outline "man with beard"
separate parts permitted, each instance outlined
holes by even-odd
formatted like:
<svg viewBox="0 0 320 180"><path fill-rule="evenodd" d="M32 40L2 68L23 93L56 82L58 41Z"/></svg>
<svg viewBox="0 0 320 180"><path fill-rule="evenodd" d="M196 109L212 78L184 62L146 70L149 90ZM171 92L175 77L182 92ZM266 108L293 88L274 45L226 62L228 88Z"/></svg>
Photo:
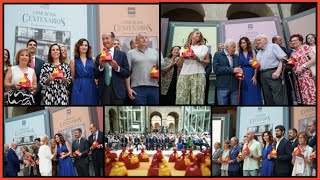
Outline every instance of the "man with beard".
<svg viewBox="0 0 320 180"><path fill-rule="evenodd" d="M292 170L292 166L291 162L292 158L292 152L293 150L290 141L284 138L285 131L285 127L281 125L279 125L275 127L276 139L276 141L273 146L276 147L277 155L274 157L275 161L273 172L273 175L276 176L291 176Z"/></svg>
<svg viewBox="0 0 320 180"><path fill-rule="evenodd" d="M298 140L297 135L297 130L295 128L291 128L290 130L289 128L288 136L291 143L293 150L296 146L297 148L298 142L299 144Z"/></svg>
<svg viewBox="0 0 320 180"><path fill-rule="evenodd" d="M82 131L79 127L78 129L76 129L74 133L75 139L72 143L72 152L75 158L74 159L74 165L76 169L78 176L89 176L89 160L88 156L89 148L89 144L87 140L85 138L81 137L82 133Z"/></svg>

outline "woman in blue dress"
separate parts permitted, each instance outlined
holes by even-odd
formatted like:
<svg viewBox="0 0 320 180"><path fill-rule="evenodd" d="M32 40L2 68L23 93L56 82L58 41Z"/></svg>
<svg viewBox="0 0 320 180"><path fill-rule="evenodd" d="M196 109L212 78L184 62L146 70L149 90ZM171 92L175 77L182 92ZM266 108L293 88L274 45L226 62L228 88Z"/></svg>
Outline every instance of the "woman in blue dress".
<svg viewBox="0 0 320 180"><path fill-rule="evenodd" d="M273 165L274 159L269 156L269 153L272 151L273 147L273 139L272 135L270 131L266 131L262 133L263 146L262 153L262 164L260 172L260 176L272 176L273 169Z"/></svg>
<svg viewBox="0 0 320 180"><path fill-rule="evenodd" d="M70 62L70 66L73 82L72 94L71 99L71 105L98 105L98 91L94 77L95 75L95 63L92 57L91 47L87 39L81 38L75 45L74 54L75 60Z"/></svg>
<svg viewBox="0 0 320 180"><path fill-rule="evenodd" d="M239 41L239 52L240 64L244 73L244 78L241 83L240 101L240 105L262 105L262 101L261 90L260 86L258 82L258 78L257 76L258 70L253 68L249 63L250 58L255 59L256 59L256 55L252 48L250 40L246 37L242 37Z"/></svg>
<svg viewBox="0 0 320 180"><path fill-rule="evenodd" d="M55 133L55 139L57 144L56 153L58 161L58 176L76 176L75 170L73 166L72 160L70 156L72 153L71 147L70 146L68 142L66 142L62 134L61 133L57 133L56 135Z"/></svg>

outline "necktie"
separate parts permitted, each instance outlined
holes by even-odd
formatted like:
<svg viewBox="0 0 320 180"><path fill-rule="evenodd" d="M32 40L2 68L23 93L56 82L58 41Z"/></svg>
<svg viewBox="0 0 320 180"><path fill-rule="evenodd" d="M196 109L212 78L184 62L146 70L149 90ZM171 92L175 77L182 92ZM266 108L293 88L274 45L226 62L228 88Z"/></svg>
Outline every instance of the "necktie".
<svg viewBox="0 0 320 180"><path fill-rule="evenodd" d="M107 63L106 63L104 68L105 76L105 85L108 86L110 85L109 68L109 64ZM110 52L109 48L107 51Z"/></svg>
<svg viewBox="0 0 320 180"><path fill-rule="evenodd" d="M233 67L232 56L230 55L228 55L228 59L229 61L230 67Z"/></svg>
<svg viewBox="0 0 320 180"><path fill-rule="evenodd" d="M93 140L96 140L96 134L93 134Z"/></svg>
<svg viewBox="0 0 320 180"><path fill-rule="evenodd" d="M32 56L30 64L30 68L34 69L35 65L35 61L34 56Z"/></svg>
<svg viewBox="0 0 320 180"><path fill-rule="evenodd" d="M77 143L78 141L78 146L80 146L80 139L78 139L78 140Z"/></svg>

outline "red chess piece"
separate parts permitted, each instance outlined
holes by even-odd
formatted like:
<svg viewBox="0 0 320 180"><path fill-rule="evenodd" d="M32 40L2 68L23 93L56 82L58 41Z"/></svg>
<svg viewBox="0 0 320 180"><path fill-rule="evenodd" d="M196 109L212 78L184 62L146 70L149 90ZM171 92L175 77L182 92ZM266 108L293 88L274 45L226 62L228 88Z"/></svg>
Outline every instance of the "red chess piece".
<svg viewBox="0 0 320 180"><path fill-rule="evenodd" d="M139 168L140 165L138 157L133 154L133 149L129 149L129 153L126 158L123 159L123 161L125 164L127 169L135 169Z"/></svg>
<svg viewBox="0 0 320 180"><path fill-rule="evenodd" d="M182 154L176 161L174 168L177 170L185 170L187 166L191 165L190 164L190 161L187 154L186 155L186 150L184 149L181 150Z"/></svg>

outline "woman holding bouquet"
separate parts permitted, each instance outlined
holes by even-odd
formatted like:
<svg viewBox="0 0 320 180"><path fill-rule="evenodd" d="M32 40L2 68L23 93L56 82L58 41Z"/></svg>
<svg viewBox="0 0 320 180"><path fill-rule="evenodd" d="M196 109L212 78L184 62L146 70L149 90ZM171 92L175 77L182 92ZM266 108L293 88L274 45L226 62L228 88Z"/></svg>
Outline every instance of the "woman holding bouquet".
<svg viewBox="0 0 320 180"><path fill-rule="evenodd" d="M210 62L208 54L208 48L205 44L204 37L200 31L195 30L190 33L185 44L180 51L180 57L177 64L180 69L182 67L177 83L176 98L176 104L204 104L205 94L205 82L206 84L205 75L205 66Z"/></svg>
<svg viewBox="0 0 320 180"><path fill-rule="evenodd" d="M58 176L75 176L75 170L73 166L72 160L70 156L72 153L71 147L68 142L66 142L62 134L61 133L57 133L55 136L55 138L57 145L56 152L58 160Z"/></svg>
<svg viewBox="0 0 320 180"><path fill-rule="evenodd" d="M54 44L50 46L48 56L48 62L43 65L40 74L40 81L41 85L46 86L45 95L44 99L45 105L68 105L69 103L67 91L67 88L71 82L71 76L70 69L68 65L69 64L64 63L62 58L61 49L59 45L58 44Z"/></svg>
<svg viewBox="0 0 320 180"><path fill-rule="evenodd" d="M17 65L10 67L9 67L4 80L4 86L7 91L6 92L7 96L7 100L4 105L33 105L35 104L34 97L35 92L36 94L37 84L37 78L34 69L28 67L28 63L31 61L31 57L29 51L28 53L28 49L22 49L17 52L16 57L16 63Z"/></svg>

